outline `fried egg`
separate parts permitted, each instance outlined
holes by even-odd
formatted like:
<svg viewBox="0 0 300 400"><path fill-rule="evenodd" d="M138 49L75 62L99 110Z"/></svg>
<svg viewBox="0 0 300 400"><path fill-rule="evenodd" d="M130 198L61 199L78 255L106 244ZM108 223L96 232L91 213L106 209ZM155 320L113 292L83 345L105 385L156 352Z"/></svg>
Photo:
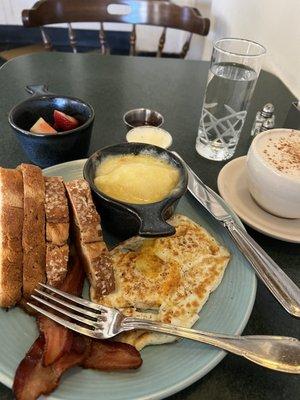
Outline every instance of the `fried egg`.
<svg viewBox="0 0 300 400"><path fill-rule="evenodd" d="M110 252L115 278L115 291L98 299L91 291L91 299L97 303L120 309L125 315L187 327L192 327L199 317L199 313L212 291L216 289L222 279L226 267L230 259L230 255L226 248L222 246L202 227L187 217L177 214L168 221L176 230L175 235L168 237L149 239L138 237L132 238L120 245ZM177 339L171 336L157 333L141 331L133 331L120 334L117 340L132 344L139 350L149 344L158 344L170 342Z"/></svg>

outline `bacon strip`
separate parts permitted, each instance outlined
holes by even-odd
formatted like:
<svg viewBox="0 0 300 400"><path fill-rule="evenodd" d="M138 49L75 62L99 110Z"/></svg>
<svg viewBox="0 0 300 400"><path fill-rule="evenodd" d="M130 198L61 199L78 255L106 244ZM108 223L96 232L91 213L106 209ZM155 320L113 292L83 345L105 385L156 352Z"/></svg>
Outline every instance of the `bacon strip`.
<svg viewBox="0 0 300 400"><path fill-rule="evenodd" d="M88 368L95 369L103 371L109 371L129 369L135 369L140 367L142 363L142 360L139 352L132 346L124 343L104 340L92 340L91 345L91 350L89 355L85 358L81 364L82 368Z"/></svg>
<svg viewBox="0 0 300 400"><path fill-rule="evenodd" d="M74 335L70 352L65 354L55 363L47 367L43 366L43 355L45 342L42 334L35 342L19 365L16 372L14 381L13 390L16 400L36 400L39 396L43 394L45 395L51 393L58 385L62 373L73 366L80 364L90 351L87 341L81 337Z"/></svg>
<svg viewBox="0 0 300 400"><path fill-rule="evenodd" d="M39 394L44 393L51 392L53 385L45 384L45 377L48 382L50 377L48 371L46 374L43 370L42 365L42 361L44 346L44 338L41 336L36 339L36 340L24 358L19 365L15 374L13 389L16 399L21 400L28 400L36 398ZM43 386L41 389L41 385Z"/></svg>
<svg viewBox="0 0 300 400"><path fill-rule="evenodd" d="M38 324L40 332L43 333L45 340L43 363L46 366L50 365L56 361L65 353L70 351L73 335L71 331L51 320L41 315L38 319ZM71 262L72 267L69 271L64 281L60 287L60 289L68 293L79 296L81 296L84 279L84 272L80 265L78 258L72 257Z"/></svg>
<svg viewBox="0 0 300 400"><path fill-rule="evenodd" d="M40 332L42 333L45 341L43 357L43 365L48 366L52 364L56 361L65 353L70 352L72 344L72 332L61 325L60 325L46 317L40 316L37 320Z"/></svg>
<svg viewBox="0 0 300 400"><path fill-rule="evenodd" d="M69 267L69 270L64 281L63 281L62 285L59 286L59 289L73 295L77 296L81 296L82 292L85 275L84 271L80 264L79 259L79 257L75 254L71 253L70 257L70 261L69 263L71 267Z"/></svg>
<svg viewBox="0 0 300 400"><path fill-rule="evenodd" d="M131 368L137 368L142 364L142 360L138 351L133 347L129 345L117 342L92 340L74 333L43 316L39 316L38 321L40 335L19 365L16 371L13 388L16 400L35 400L42 394L49 394L58 386L61 375L68 369L76 365L80 365L85 368L90 368L105 371L121 370ZM70 269L60 289L71 294L77 295L81 295L84 277L84 273L80 266L78 259L74 257L72 263L72 269Z"/></svg>
<svg viewBox="0 0 300 400"><path fill-rule="evenodd" d="M63 355L58 361L53 364L53 368L55 372L59 379L64 372L73 366L80 365L84 360L90 353L90 340L87 338L77 334L73 334L73 338L72 345L70 352Z"/></svg>

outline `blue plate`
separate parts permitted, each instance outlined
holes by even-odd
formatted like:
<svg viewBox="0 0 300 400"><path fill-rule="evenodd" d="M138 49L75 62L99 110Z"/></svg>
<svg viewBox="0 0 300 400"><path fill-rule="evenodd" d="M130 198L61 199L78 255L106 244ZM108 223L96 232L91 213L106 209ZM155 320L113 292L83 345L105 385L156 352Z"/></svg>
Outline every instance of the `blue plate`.
<svg viewBox="0 0 300 400"><path fill-rule="evenodd" d="M176 343L149 347L142 350L143 366L138 370L119 373L113 372L107 373L75 368L63 375L59 388L46 399L51 400L147 400L162 399L185 388L206 374L220 362L226 353L210 346L187 340L181 340ZM256 277L251 267L230 239L224 228L211 217L188 193L179 203L178 212L184 214L203 226L221 243L228 248L231 254L231 260L225 272L223 280L219 286L211 295L201 311L199 319L193 328L209 331L230 334L240 334L245 326L250 316L255 298L256 290ZM0 371L0 381L11 388L15 370L37 336L36 321L17 308L7 312L0 310L0 346L1 350ZM77 160L48 168L44 170L45 175L60 175L66 180L82 177L82 170L85 160ZM235 220L239 222L238 217L231 212Z"/></svg>

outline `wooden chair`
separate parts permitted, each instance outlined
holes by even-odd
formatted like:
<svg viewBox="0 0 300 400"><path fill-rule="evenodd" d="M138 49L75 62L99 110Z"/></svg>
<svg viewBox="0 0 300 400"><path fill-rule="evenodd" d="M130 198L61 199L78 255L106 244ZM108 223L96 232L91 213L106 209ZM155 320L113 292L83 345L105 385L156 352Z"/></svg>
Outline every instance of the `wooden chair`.
<svg viewBox="0 0 300 400"><path fill-rule="evenodd" d="M189 36L184 44L180 53L180 57L184 58L188 52L193 34L205 36L209 31L210 21L206 18L202 18L200 13L197 9L189 7L181 7L167 1L153 0L67 0L44 0L36 2L31 10L23 10L22 15L23 25L27 27L40 27L44 47L49 50L53 48L50 39L43 26L56 23L68 23L68 31L69 41L73 52L77 53L77 44L76 35L71 23L74 22L100 22L99 39L101 54L105 56L109 51L103 26L103 22L116 23L126 23L134 25L130 35L130 55L136 55L136 25L140 24L164 27L160 37L156 56L161 57L163 51L166 38L167 28L173 28L189 32ZM116 11L116 6L121 10L123 11Z"/></svg>

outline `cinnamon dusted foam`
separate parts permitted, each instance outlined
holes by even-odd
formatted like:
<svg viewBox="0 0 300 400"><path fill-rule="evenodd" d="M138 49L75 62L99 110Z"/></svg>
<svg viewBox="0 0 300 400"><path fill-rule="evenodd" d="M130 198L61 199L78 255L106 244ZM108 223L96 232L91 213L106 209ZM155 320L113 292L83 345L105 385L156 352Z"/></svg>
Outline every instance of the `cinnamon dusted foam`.
<svg viewBox="0 0 300 400"><path fill-rule="evenodd" d="M297 179L300 179L300 131L294 130L288 131L270 131L270 133L262 136L257 143L258 151L268 164L279 172Z"/></svg>

